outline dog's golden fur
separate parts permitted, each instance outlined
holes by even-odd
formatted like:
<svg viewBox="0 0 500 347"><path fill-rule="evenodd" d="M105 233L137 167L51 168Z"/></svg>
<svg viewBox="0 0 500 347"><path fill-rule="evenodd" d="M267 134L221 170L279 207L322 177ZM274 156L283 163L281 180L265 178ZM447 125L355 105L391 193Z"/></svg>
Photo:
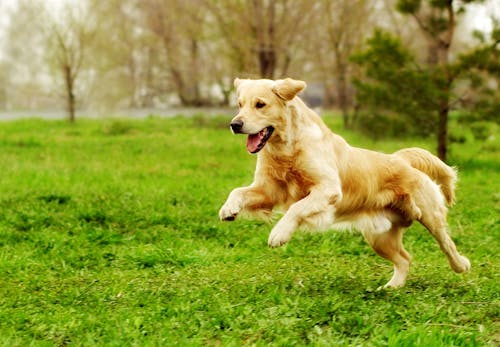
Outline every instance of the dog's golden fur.
<svg viewBox="0 0 500 347"><path fill-rule="evenodd" d="M234 132L249 134L247 148L252 152L258 152L254 181L250 186L234 189L219 212L221 220L232 220L241 213L269 216L275 208L283 208L286 212L272 230L267 243L272 247L277 247L289 241L294 231L300 228L318 230L337 227L358 229L377 253L394 264L394 275L385 287L398 287L404 285L410 263L410 256L402 244L403 230L416 220L425 226L435 238L446 255L453 270L457 272L469 271L470 263L467 258L459 254L448 233L446 203L453 204L456 172L426 150L415 148L404 149L392 154L384 154L350 146L343 138L331 132L316 113L307 107L297 95L306 86L305 82L288 79L282 80L235 80L240 108L238 115L232 120L231 126Z"/></svg>

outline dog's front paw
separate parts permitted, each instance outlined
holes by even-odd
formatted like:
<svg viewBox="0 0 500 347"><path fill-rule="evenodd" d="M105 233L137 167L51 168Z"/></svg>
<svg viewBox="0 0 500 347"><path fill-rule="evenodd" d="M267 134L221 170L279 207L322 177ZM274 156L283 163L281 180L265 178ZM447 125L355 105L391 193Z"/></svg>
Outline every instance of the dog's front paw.
<svg viewBox="0 0 500 347"><path fill-rule="evenodd" d="M220 210L219 212L219 216L222 221L234 221L236 217L240 211L240 209L237 205L231 204L230 204L226 202Z"/></svg>
<svg viewBox="0 0 500 347"><path fill-rule="evenodd" d="M289 241L290 241L292 234L275 228L276 229L273 229L268 239L268 246L274 248L279 247L285 244Z"/></svg>

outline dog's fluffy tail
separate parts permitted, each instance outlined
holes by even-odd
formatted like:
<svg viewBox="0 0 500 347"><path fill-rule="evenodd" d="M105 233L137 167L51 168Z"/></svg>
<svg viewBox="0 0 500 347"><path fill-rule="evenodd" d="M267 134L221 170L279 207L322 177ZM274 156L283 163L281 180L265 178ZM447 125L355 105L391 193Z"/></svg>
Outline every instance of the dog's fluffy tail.
<svg viewBox="0 0 500 347"><path fill-rule="evenodd" d="M408 148L395 152L394 154L404 159L413 167L429 176L433 180L440 185L440 188L448 204L451 205L455 202L455 187L457 179L457 173L455 169L447 165L437 157L426 150L419 148Z"/></svg>

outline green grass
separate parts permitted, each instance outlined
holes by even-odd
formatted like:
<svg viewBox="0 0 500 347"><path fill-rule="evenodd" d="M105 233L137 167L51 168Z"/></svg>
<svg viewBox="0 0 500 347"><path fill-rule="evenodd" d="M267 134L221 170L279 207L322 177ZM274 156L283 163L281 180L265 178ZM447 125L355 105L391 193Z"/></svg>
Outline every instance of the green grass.
<svg viewBox="0 0 500 347"><path fill-rule="evenodd" d="M80 121L72 126L63 122L32 120L0 123L0 346L104 345L111 346L205 346L209 345L304 346L479 346L500 344L499 257L500 166L498 144L469 142L452 146L451 159L461 169L457 205L450 211L450 222L458 249L472 260L472 272L460 276L452 272L433 238L421 227L414 225L406 234L405 245L415 259L405 288L376 292L393 274L389 263L375 255L359 234L332 232L319 234L298 232L287 246L272 250L265 245L271 225L253 221L219 222L217 213L231 189L251 182L256 158L247 154L242 136L232 136L227 127L228 117L209 120L200 116L192 119ZM372 142L359 135L342 131L335 120L329 120L330 125L355 145L386 151L417 145L432 149L432 143L419 140Z"/></svg>

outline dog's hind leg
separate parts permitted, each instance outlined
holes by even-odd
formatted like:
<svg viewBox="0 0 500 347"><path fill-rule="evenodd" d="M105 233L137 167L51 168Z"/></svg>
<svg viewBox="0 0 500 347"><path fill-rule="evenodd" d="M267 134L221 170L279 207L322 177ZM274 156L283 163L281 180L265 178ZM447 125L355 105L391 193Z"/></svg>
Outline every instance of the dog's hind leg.
<svg viewBox="0 0 500 347"><path fill-rule="evenodd" d="M377 254L393 263L394 267L394 273L391 279L383 288L391 287L394 288L404 286L409 269L411 260L411 256L404 248L402 241L404 228L394 223L389 231L383 232L363 231L364 237Z"/></svg>
<svg viewBox="0 0 500 347"><path fill-rule="evenodd" d="M455 244L449 235L448 230L448 226L446 220L446 212L439 208L436 210L433 209L430 211L423 210L423 214L421 220L419 220L429 231L437 241L441 249L445 254L451 267L455 272L460 273L468 271L471 266L470 261L464 256L460 255L456 248Z"/></svg>
<svg viewBox="0 0 500 347"><path fill-rule="evenodd" d="M444 202L444 198L438 186L429 180L423 182L425 188L415 194L416 203L421 207L422 213L422 217L418 220L431 233L438 243L441 249L447 257L450 265L453 270L458 273L465 272L469 270L471 266L470 261L464 256L460 255L456 248L455 244L451 238L448 231L448 225L446 220L447 216L447 209Z"/></svg>
<svg viewBox="0 0 500 347"><path fill-rule="evenodd" d="M414 200L410 194L402 194L399 198L398 204L395 205L406 215L408 220L417 220L421 218L422 214L421 210L416 204Z"/></svg>

